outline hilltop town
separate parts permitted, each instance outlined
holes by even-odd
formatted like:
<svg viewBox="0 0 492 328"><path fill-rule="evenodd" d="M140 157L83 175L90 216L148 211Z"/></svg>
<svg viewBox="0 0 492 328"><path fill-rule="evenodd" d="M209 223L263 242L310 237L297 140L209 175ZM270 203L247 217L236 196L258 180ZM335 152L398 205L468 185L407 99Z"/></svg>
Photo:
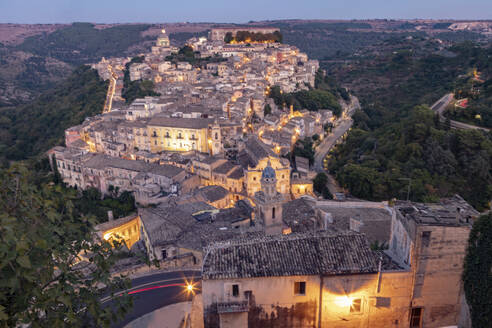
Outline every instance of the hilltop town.
<svg viewBox="0 0 492 328"><path fill-rule="evenodd" d="M333 146L342 141L352 126L351 117L359 106L358 99L345 90L346 96L334 99L329 108L308 109L279 102L281 95L315 90L326 75L319 65L296 47L283 43L279 29L267 27L211 28L208 37L192 37L181 47L173 46L165 30L161 31L150 51L134 57L106 58L91 65L108 84L106 100L101 113L65 130L65 145L52 148L48 153L53 170L66 185L81 190L97 189L103 195L114 196L128 191L134 197L138 212L124 217L115 217L109 210L107 221L96 226L97 238L112 241L123 241L132 256L121 259L114 268L114 274L148 275L165 270L197 270L202 274L201 293L195 295L192 308L183 318L183 327L329 327L338 325L346 327L421 327L423 322L430 327L467 324L469 316L460 282L466 246L472 223L480 214L458 195L430 203L390 200L377 203L348 198L330 182L335 200L315 190L313 180L325 171L323 161ZM314 158L296 156L295 148L303 145L302 140L313 141ZM140 255L152 263L159 266L148 266Z"/></svg>

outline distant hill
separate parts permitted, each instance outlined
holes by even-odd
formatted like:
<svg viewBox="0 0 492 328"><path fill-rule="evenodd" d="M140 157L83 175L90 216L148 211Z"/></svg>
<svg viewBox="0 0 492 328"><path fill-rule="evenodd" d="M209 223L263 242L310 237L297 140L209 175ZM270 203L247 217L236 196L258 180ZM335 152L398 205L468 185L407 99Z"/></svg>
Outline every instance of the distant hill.
<svg viewBox="0 0 492 328"><path fill-rule="evenodd" d="M74 68L81 64L96 62L102 57L123 56L133 56L149 49L162 28L166 29L173 44L181 47L189 37L205 36L211 27L234 26L235 24L193 23L147 24L106 24L74 23L70 25L54 24L0 24L0 106L13 106L28 102L67 77ZM249 22L248 26L272 26L279 27L284 37L284 42L297 46L312 58L327 62L334 60L342 60L378 43L396 38L437 36L448 42L483 39L484 35L473 29L460 29L460 23L452 21L415 20L410 21L384 20L345 21L341 20L279 20L275 21Z"/></svg>
<svg viewBox="0 0 492 328"><path fill-rule="evenodd" d="M151 25L141 24L118 25L105 28L96 28L94 24L84 23L75 23L71 25L48 25L49 28L43 29L33 26L34 32L30 35L24 30L18 33L17 38L8 39L9 43L0 48L0 107L16 105L30 101L43 92L52 88L59 82L68 77L74 68L82 64L99 61L103 57L131 55L149 48L154 36L144 36L143 32L148 29ZM13 26L11 30L17 31L21 28ZM27 33L27 37L22 37Z"/></svg>
<svg viewBox="0 0 492 328"><path fill-rule="evenodd" d="M410 183L410 198L415 201L431 201L458 193L479 210L487 209L492 196L492 134L478 131L451 130L446 124L439 123L439 119L428 107L448 92L454 92L456 87L471 90L457 84L461 76L476 69L484 76L492 75L492 47L482 47L470 42L455 45L448 48L445 57L435 52L433 46L426 43L429 39L379 45L377 55L372 50L347 63L332 64L329 74L342 84L350 86L361 101L363 111L354 114L354 125L345 142L333 152L330 161L330 169L341 185L349 190L354 196L366 199L379 200L405 197ZM482 94L473 105L477 111L479 106L487 106L489 92L487 83L482 83ZM483 108L484 120L489 118L487 109ZM421 50L427 48L427 54Z"/></svg>
<svg viewBox="0 0 492 328"><path fill-rule="evenodd" d="M86 117L93 116L101 112L105 100L108 83L100 79L96 71L87 66L81 66L72 73L69 78L52 90L48 91L31 103L13 108L0 109L0 161L23 160L40 154L54 146L63 143L64 130L72 126L82 123Z"/></svg>

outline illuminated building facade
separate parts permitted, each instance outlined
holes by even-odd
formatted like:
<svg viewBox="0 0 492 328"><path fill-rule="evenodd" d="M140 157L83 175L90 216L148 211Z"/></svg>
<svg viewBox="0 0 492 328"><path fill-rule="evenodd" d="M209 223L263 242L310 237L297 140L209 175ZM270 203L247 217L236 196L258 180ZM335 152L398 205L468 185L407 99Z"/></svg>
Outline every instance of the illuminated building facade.
<svg viewBox="0 0 492 328"><path fill-rule="evenodd" d="M100 224L96 226L96 230L100 236L105 240L117 240L125 243L129 250L134 244L140 240L141 234L141 224L140 217L136 215L133 215L114 220L110 220L107 222Z"/></svg>
<svg viewBox="0 0 492 328"><path fill-rule="evenodd" d="M371 251L365 235L355 232L335 232L323 231L258 237L212 244L207 249L207 255L204 259L202 289L205 327L250 327L403 327L407 328L438 327L470 327L461 282L464 255L472 220L479 214L458 196L433 204L424 204L400 202L392 209L392 228L389 251Z"/></svg>
<svg viewBox="0 0 492 328"><path fill-rule="evenodd" d="M215 155L221 152L222 148L221 134L219 125L215 123L213 119L170 118L162 117L154 117L149 122L147 126L147 133L150 139L150 151L155 153L165 151L196 151Z"/></svg>

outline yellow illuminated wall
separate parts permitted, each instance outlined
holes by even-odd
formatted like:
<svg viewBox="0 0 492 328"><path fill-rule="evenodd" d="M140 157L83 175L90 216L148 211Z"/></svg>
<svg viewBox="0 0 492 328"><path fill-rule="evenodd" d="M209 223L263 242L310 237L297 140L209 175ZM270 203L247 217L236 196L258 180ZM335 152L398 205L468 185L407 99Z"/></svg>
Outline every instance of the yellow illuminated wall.
<svg viewBox="0 0 492 328"><path fill-rule="evenodd" d="M129 249L140 239L140 228L141 224L140 219L137 215L134 219L119 226L102 232L103 238L106 240L118 239L119 240L123 239Z"/></svg>
<svg viewBox="0 0 492 328"><path fill-rule="evenodd" d="M207 128L199 129L190 129L171 127L166 127L154 126L148 125L148 136L150 139L150 148L151 152L172 151L185 151L196 150L202 152L208 152L209 148L207 140Z"/></svg>

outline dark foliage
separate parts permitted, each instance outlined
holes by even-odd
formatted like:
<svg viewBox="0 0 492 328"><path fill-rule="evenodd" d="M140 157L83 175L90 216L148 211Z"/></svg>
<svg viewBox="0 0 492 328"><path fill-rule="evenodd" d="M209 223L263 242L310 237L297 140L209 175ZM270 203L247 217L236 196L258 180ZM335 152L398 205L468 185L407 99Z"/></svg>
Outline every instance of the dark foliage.
<svg viewBox="0 0 492 328"><path fill-rule="evenodd" d="M190 46L185 45L179 50L177 54L173 54L166 57L166 60L171 62L176 65L179 62L189 62L192 66L202 68L206 67L206 64L210 63L227 61L227 59L217 55L201 58L200 52L194 52Z"/></svg>
<svg viewBox="0 0 492 328"><path fill-rule="evenodd" d="M102 81L98 76L97 72L87 66L82 66L75 70L71 76L53 90L46 93L30 104L22 105L15 108L0 110L0 159L19 160L38 155L52 147L63 142L64 130L72 126L80 124L87 117L95 115L102 111L107 89L107 82Z"/></svg>
<svg viewBox="0 0 492 328"><path fill-rule="evenodd" d="M323 172L317 174L315 178L313 180L313 187L314 191L323 196L323 198L328 199L333 199L333 195L330 192L327 186L328 180L328 176Z"/></svg>
<svg viewBox="0 0 492 328"><path fill-rule="evenodd" d="M132 58L132 60L125 65L124 78L124 84L122 92L122 96L127 104L132 103L135 99L139 98L143 98L147 96L160 96L160 94L154 91L154 85L153 81L147 80L141 80L131 81L130 76L129 69L131 64L140 63L144 62L144 56L139 56Z"/></svg>
<svg viewBox="0 0 492 328"><path fill-rule="evenodd" d="M103 29L96 29L93 24L87 23L74 23L70 26L51 32L26 38L23 43L16 47L17 49L29 52L41 56L48 57L52 57L62 61L76 65L84 64L92 61L96 61L104 56L108 57L117 54L125 53L129 47L137 43L152 39L150 37L144 38L140 34L151 26L142 24L138 25L119 25Z"/></svg>
<svg viewBox="0 0 492 328"><path fill-rule="evenodd" d="M434 201L441 197L458 193L478 209L487 208L492 195L492 135L476 131L460 131L447 129L437 121L436 117L428 108L416 105L424 103L431 104L447 92L452 91L457 77L475 67L485 73L489 66L488 61L487 49L479 48L469 42L449 48L457 56L447 57L428 55L418 59L408 55L385 54L374 60L360 62L360 67L353 69L343 77L342 71L337 72L342 80L354 79L359 81L363 80L382 81L382 83L367 84L358 90L364 112L356 112L354 127L344 144L337 147L330 162L330 171L337 174L338 181L355 196L368 199L380 200L394 198L406 198L407 181L400 178L412 178L410 198L417 201Z"/></svg>
<svg viewBox="0 0 492 328"><path fill-rule="evenodd" d="M336 91L332 91L321 89L317 89L303 90L291 93L282 93L279 86L273 86L270 90L269 97L273 99L276 105L282 107L288 107L293 106L295 110L307 109L311 111L317 111L321 109L325 109L332 110L335 116L339 116L341 113L341 107L338 101L338 95Z"/></svg>
<svg viewBox="0 0 492 328"><path fill-rule="evenodd" d="M492 291L492 214L482 216L475 221L469 237L467 251L464 263L463 281L466 298L471 314L472 326L477 328L482 327L492 327L492 298L491 300Z"/></svg>

